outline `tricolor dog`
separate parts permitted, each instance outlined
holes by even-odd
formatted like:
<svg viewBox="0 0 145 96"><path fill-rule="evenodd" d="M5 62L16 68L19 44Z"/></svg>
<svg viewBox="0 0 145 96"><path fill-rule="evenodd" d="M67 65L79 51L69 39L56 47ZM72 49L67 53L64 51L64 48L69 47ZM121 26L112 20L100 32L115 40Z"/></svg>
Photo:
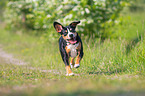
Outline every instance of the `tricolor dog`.
<svg viewBox="0 0 145 96"><path fill-rule="evenodd" d="M83 56L83 47L81 39L78 34L75 30L75 29L78 23L79 25L80 21L75 21L77 22L72 22L72 23L65 27L61 24L57 22L55 22L53 23L54 27L59 34L61 34L61 37L59 39L59 48L63 62L65 63L65 66L67 74L65 75L69 76L74 75L74 74L71 69L71 68L75 67L76 68L80 67L80 62ZM74 63L74 59L76 58L76 60ZM69 59L71 57L70 61L69 63Z"/></svg>

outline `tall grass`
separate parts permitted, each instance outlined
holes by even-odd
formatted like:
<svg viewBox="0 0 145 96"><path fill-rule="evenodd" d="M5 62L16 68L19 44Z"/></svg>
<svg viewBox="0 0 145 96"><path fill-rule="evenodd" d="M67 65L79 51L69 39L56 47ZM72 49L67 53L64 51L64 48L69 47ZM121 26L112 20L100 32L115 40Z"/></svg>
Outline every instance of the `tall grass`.
<svg viewBox="0 0 145 96"><path fill-rule="evenodd" d="M3 26L0 26L0 45L5 51L14 55L14 57L22 60L29 64L25 66L20 66L12 64L6 64L5 60L0 59L0 90L7 89L3 91L5 91L10 95L19 95L23 96L30 95L30 96L51 95L96 95L96 94L108 96L117 95L117 96L124 95L128 95L130 96L137 95L139 92L141 96L144 96L145 82L144 83L145 77L144 71L145 65L145 34L144 36L145 30L145 23L144 21L145 13L126 13L121 17L121 22L122 23L107 31L114 31L115 38L111 37L104 40L102 40L99 38L94 39L90 38L86 39L82 38L84 49L84 56L81 62L80 68L76 69L72 69L74 73L79 75L72 77L65 77L65 66L61 58L58 47L58 40L59 36L53 40L49 36L47 39L47 35L43 36L37 36L33 34L27 34L23 31L27 30L18 30L15 32L9 31L4 29ZM40 69L49 70L55 71L53 72L42 72ZM28 69L29 67L33 67L39 70ZM55 30L51 30L55 35ZM10 94L6 91L11 90ZM31 33L32 31L26 32ZM53 73L58 72L58 74ZM17 90L22 88L22 90Z"/></svg>
<svg viewBox="0 0 145 96"><path fill-rule="evenodd" d="M83 40L84 50L85 55L84 56L81 62L81 67L78 69L73 69L76 73L95 74L115 74L120 73L118 74L125 73L129 73L129 74L141 72L142 73L144 72L145 62L145 55L144 57L145 51L144 42L145 42L143 33L144 33L145 28L144 27L143 17L139 18L138 23L135 22L138 21L134 18L138 18L138 14L133 16L135 17L129 17L132 18L132 19L130 27L126 26L126 24L124 25L117 26L120 32L121 29L122 31L121 36L125 36L123 37L125 38L121 37L118 39L106 39L102 42L100 38L91 40L93 39L90 38L89 40L85 39ZM23 59L27 62L29 62L30 66L45 67L43 68L49 69L53 69L58 70L63 74L65 74L64 65L61 59L58 47L58 44L57 40L53 41L48 40L47 42L43 43L42 44L41 38L43 37L31 36L30 36L26 34L14 34L9 32L5 32L3 29L2 33L0 43L3 43L6 49L15 54L18 54L16 55L19 59L20 57ZM130 18L129 20L125 20L127 21L129 25ZM145 14L142 15L145 16ZM136 27L134 25L135 23ZM129 37L131 36L132 38Z"/></svg>

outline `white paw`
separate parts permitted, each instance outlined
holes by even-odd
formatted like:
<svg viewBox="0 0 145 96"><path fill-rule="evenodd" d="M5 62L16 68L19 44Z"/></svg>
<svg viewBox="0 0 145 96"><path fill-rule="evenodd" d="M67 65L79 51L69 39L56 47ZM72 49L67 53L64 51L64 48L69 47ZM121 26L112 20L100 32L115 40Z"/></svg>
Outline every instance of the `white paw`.
<svg viewBox="0 0 145 96"><path fill-rule="evenodd" d="M73 73L68 74L67 72L66 76L74 76L74 73Z"/></svg>
<svg viewBox="0 0 145 96"><path fill-rule="evenodd" d="M80 64L75 64L74 67L76 68L80 67Z"/></svg>
<svg viewBox="0 0 145 96"><path fill-rule="evenodd" d="M70 67L73 68L73 64L70 64Z"/></svg>

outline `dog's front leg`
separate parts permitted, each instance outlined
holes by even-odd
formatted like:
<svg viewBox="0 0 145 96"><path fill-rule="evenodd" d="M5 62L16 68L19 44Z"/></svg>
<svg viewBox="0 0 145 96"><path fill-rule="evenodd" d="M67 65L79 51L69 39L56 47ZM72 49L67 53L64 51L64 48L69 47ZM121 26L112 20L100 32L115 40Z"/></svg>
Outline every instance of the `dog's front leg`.
<svg viewBox="0 0 145 96"><path fill-rule="evenodd" d="M83 56L83 47L81 42L79 42L79 46L77 47L78 53L78 55L77 55L74 67L76 68L80 67L80 62Z"/></svg>
<svg viewBox="0 0 145 96"><path fill-rule="evenodd" d="M74 67L76 68L80 67L80 62L83 56L83 52L81 51L79 51L77 56L76 59Z"/></svg>
<svg viewBox="0 0 145 96"><path fill-rule="evenodd" d="M71 69L69 64L69 60L70 56L69 55L70 49L69 49L66 47L65 49L67 54L66 54L68 58L63 58L66 59L67 59L67 63L66 65L65 63L66 67L65 66L67 74L65 75L70 76L75 74L71 71Z"/></svg>
<svg viewBox="0 0 145 96"><path fill-rule="evenodd" d="M70 76L75 74L71 71L71 69L69 63L69 54L67 54L71 51L68 49L67 50L67 46L66 48L63 43L60 43L59 47L60 49L61 56L65 65L66 72L67 74L65 75Z"/></svg>
<svg viewBox="0 0 145 96"><path fill-rule="evenodd" d="M66 73L68 73L65 75L70 76L75 74L71 71L71 69L69 63L69 58L67 54L63 54L63 57L62 58L65 64Z"/></svg>
<svg viewBox="0 0 145 96"><path fill-rule="evenodd" d="M77 55L74 67L76 68L80 67L80 63L81 57L80 56L80 52L78 52L78 55Z"/></svg>
<svg viewBox="0 0 145 96"><path fill-rule="evenodd" d="M65 67L67 74L65 75L69 76L74 75L74 74L71 69L69 64L69 57L67 61L68 61L68 63L65 64Z"/></svg>

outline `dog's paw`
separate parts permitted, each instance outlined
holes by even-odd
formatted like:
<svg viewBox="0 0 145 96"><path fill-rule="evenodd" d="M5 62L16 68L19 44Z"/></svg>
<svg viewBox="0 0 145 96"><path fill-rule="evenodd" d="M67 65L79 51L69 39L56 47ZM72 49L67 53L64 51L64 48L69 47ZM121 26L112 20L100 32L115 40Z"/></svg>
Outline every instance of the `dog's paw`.
<svg viewBox="0 0 145 96"><path fill-rule="evenodd" d="M70 73L68 74L67 72L66 76L74 76L74 73Z"/></svg>
<svg viewBox="0 0 145 96"><path fill-rule="evenodd" d="M80 67L80 64L75 64L74 67L76 68Z"/></svg>
<svg viewBox="0 0 145 96"><path fill-rule="evenodd" d="M74 67L73 64L70 64L70 67L73 68Z"/></svg>

